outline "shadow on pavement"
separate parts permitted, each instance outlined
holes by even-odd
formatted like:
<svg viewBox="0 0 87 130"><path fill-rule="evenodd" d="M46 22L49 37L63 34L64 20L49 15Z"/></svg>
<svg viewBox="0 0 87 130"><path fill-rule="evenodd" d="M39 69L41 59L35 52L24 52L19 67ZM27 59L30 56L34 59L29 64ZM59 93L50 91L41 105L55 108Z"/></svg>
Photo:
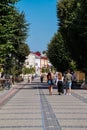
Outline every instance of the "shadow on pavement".
<svg viewBox="0 0 87 130"><path fill-rule="evenodd" d="M24 85L25 86L25 85L30 86L25 88L26 87L20 87L15 86L14 89L38 89L36 88L41 89L48 89L48 84L45 82L42 83L38 82L33 82L31 83L19 84L19 86L23 85L22 86ZM57 89L58 88L54 85L53 84L53 89Z"/></svg>

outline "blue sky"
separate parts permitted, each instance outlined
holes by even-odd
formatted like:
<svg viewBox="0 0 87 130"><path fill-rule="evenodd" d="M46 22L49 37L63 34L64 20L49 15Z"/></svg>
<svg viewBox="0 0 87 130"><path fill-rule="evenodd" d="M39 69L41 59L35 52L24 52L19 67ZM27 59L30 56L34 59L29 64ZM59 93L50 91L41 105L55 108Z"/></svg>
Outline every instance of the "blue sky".
<svg viewBox="0 0 87 130"><path fill-rule="evenodd" d="M47 50L47 45L50 41L54 35L57 31L58 26L57 25L56 8L56 4L57 0L20 0L16 5L17 9L21 12L22 10L25 14L25 18L28 24L29 23L30 23L30 27L28 28L30 28L28 33L28 37L26 41L29 46L31 51L41 51L39 52L46 50Z"/></svg>

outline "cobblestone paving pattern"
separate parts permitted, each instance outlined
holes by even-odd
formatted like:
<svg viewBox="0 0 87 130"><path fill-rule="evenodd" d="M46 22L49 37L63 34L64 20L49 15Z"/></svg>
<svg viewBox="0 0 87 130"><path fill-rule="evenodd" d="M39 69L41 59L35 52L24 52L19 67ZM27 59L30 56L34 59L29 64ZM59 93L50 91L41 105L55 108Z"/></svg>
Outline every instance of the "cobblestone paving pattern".
<svg viewBox="0 0 87 130"><path fill-rule="evenodd" d="M40 102L40 98L38 94L38 90L37 89L33 89L29 88L29 85L26 86L26 87L22 89L13 97L4 105L0 108L0 130L43 130L42 118Z"/></svg>
<svg viewBox="0 0 87 130"><path fill-rule="evenodd" d="M69 96L65 95L58 95L57 93L57 89L55 89L54 88L52 97L51 95L48 95L48 91L45 89L42 90L46 99L49 103L51 107L51 108L55 115L58 123L61 128L61 130L87 130L87 95L82 94L82 90L78 91L80 90L76 90L77 91L73 90L72 91L72 95ZM83 94L85 91L84 89ZM80 93L81 94L80 95L78 94ZM79 92L79 93L76 93L77 92Z"/></svg>
<svg viewBox="0 0 87 130"><path fill-rule="evenodd" d="M2 106L0 106L0 130L87 130L87 90L72 90L72 95L69 96L65 95L58 95L57 90L58 89L53 89L53 95L49 95L47 85L46 83L41 83L37 81L25 86L25 87L21 89L11 98Z"/></svg>
<svg viewBox="0 0 87 130"><path fill-rule="evenodd" d="M53 111L51 107L44 94L42 90L40 88L39 93L40 91L40 97L42 109L43 116L44 118L45 129L48 130L61 130L61 128L59 124Z"/></svg>

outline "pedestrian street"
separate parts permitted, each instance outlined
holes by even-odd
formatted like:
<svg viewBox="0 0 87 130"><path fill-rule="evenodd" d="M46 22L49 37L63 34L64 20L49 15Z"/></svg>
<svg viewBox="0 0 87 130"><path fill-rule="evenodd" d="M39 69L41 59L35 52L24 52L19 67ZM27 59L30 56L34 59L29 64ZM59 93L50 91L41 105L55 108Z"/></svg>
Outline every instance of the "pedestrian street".
<svg viewBox="0 0 87 130"><path fill-rule="evenodd" d="M62 94L64 95L58 95L57 89L54 85L53 91L53 95L49 95L48 88L48 86L46 82L40 83L40 82L39 78L36 78L32 83L28 83L24 84L24 87L20 87L18 91L2 105L0 105L0 130L87 130L87 90L77 89L73 89L72 91L72 95L68 95ZM17 86L13 88L17 90Z"/></svg>

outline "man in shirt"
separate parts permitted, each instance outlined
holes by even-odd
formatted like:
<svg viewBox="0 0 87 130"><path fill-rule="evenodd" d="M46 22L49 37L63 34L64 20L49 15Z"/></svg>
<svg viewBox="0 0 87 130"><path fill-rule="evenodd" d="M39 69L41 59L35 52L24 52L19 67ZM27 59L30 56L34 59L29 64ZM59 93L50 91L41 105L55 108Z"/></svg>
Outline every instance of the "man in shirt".
<svg viewBox="0 0 87 130"><path fill-rule="evenodd" d="M72 80L72 76L70 72L70 70L68 70L66 76L65 75L66 85L66 95L71 95L71 90Z"/></svg>

